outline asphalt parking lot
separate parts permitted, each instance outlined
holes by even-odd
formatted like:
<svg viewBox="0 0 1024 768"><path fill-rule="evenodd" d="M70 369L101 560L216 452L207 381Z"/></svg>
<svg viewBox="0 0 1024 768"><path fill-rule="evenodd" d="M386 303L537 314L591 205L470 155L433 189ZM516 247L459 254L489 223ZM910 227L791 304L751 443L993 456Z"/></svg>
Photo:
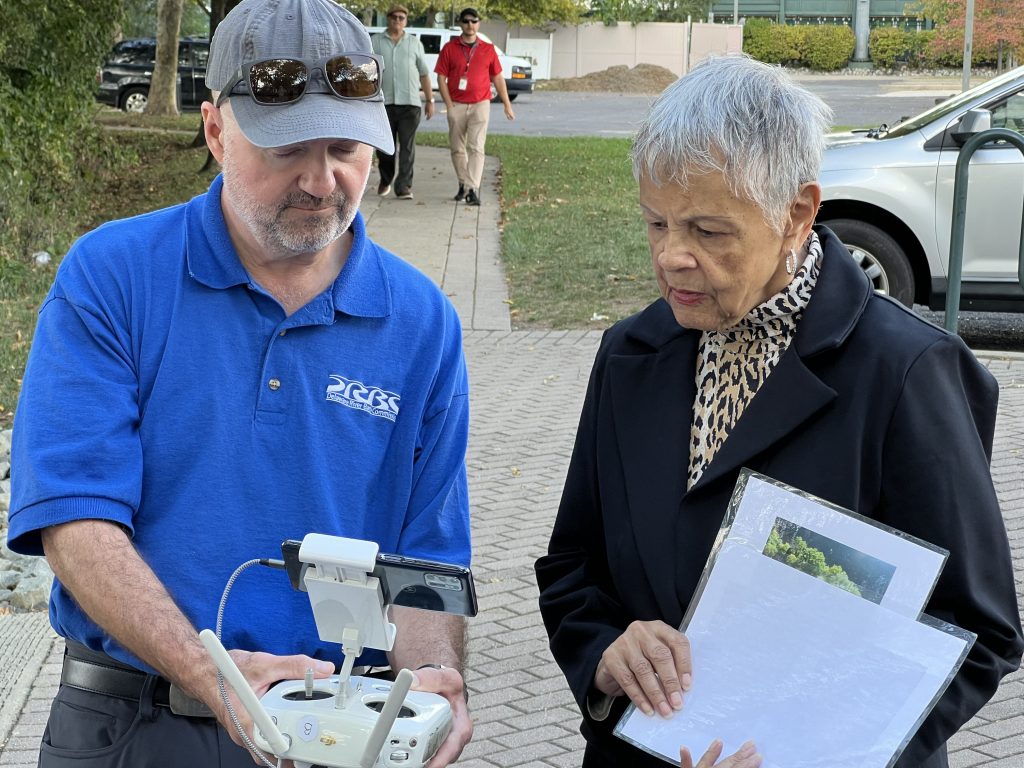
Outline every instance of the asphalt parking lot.
<svg viewBox="0 0 1024 768"><path fill-rule="evenodd" d="M584 136L627 137L631 135L656 95L583 92L536 91L530 94L521 94L513 103L516 121L505 120L501 104L492 104L488 133L531 136ZM835 125L847 127L891 124L901 117L919 114L934 105L937 98L944 98L960 90L960 81L949 78L902 78L873 76L863 77L834 75L797 77L799 82L822 98L835 111ZM436 118L421 122L421 130L440 132L446 131L446 122Z"/></svg>

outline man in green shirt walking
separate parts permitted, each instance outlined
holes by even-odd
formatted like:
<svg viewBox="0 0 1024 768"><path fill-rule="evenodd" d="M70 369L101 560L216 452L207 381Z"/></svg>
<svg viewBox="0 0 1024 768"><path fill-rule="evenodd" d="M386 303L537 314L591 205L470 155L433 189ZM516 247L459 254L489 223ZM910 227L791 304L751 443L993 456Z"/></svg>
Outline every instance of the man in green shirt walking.
<svg viewBox="0 0 1024 768"><path fill-rule="evenodd" d="M380 180L377 192L381 197L390 194L393 182L397 198L412 199L413 166L415 157L415 136L420 120L421 111L420 88L425 96L424 110L428 120L434 115L434 106L430 77L423 46L417 37L405 32L409 12L404 6L395 5L387 12L387 30L371 37L372 50L383 59L382 90L391 131L395 137L396 155L388 155L377 151ZM396 156L398 167L397 177L395 173Z"/></svg>

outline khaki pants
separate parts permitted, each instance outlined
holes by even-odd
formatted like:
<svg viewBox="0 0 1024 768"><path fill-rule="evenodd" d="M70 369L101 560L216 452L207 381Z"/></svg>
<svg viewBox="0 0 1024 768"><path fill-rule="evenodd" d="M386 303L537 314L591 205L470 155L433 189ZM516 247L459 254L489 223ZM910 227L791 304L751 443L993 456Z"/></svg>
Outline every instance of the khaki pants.
<svg viewBox="0 0 1024 768"><path fill-rule="evenodd" d="M467 188L479 191L483 172L486 135L490 113L490 101L482 101L473 104L453 103L453 107L447 113L450 150L453 164L459 183Z"/></svg>

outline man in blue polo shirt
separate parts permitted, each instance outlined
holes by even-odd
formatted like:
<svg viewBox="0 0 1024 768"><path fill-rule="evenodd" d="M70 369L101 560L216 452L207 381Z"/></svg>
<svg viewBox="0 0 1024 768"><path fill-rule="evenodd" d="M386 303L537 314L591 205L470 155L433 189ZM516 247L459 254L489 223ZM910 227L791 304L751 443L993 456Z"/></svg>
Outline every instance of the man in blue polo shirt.
<svg viewBox="0 0 1024 768"><path fill-rule="evenodd" d="M215 102L202 104L207 143L224 170L206 193L180 206L103 226L80 239L68 254L42 307L15 423L9 544L16 551L46 555L56 575L49 616L68 647L61 684L41 747L39 765L121 766L249 766L253 759L209 714L228 724L213 666L196 633L218 622L218 601L234 569L251 558L279 557L281 540L316 532L375 541L383 551L465 564L471 559L464 455L468 430L468 387L458 318L449 302L427 278L368 239L358 208L375 148L391 153L393 146L368 35L356 19L330 0L244 0L221 23L213 41L207 77ZM339 645L320 641L307 597L292 590L284 573L257 568L236 580L224 619L223 640L258 695L279 679L330 675L340 658ZM473 733L463 689L464 622L453 615L395 608L391 618L399 626L391 666L417 669L418 685L450 699L455 723L430 768L454 762ZM383 654L366 653L358 664L386 664Z"/></svg>

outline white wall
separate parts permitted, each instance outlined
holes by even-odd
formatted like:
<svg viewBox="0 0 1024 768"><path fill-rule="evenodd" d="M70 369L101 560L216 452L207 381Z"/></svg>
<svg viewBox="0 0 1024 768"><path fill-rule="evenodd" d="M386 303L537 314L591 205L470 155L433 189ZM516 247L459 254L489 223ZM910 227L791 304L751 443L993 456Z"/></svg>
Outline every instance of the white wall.
<svg viewBox="0 0 1024 768"><path fill-rule="evenodd" d="M723 24L646 22L634 25L626 23L613 26L591 23L574 26L557 26L553 32L497 22L488 21L483 24L484 31L492 40L504 41L506 50L511 53L515 50L528 51L516 53L537 61L534 74L535 79L576 77L603 70L616 65L624 65L631 68L642 63L661 66L680 76L709 53L737 52L742 50L742 25ZM549 54L541 41L550 41ZM522 40L521 48L517 48L516 40Z"/></svg>

